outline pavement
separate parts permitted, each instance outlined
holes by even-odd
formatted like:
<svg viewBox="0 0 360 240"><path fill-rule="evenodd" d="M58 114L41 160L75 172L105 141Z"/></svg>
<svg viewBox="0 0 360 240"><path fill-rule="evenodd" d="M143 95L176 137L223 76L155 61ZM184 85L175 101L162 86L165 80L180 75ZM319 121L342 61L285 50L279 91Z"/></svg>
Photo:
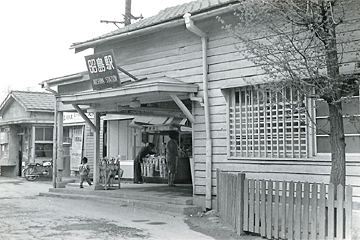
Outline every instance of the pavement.
<svg viewBox="0 0 360 240"><path fill-rule="evenodd" d="M121 182L120 190L116 184L107 190L95 190L93 186L89 186L84 182L84 188L79 189L79 183L78 179L70 178L64 178L63 183L67 186L64 188L49 188L49 192L40 192L39 195L43 196L76 199L84 199L93 200L121 205L128 205L141 208L150 209L161 212L186 214L188 216L195 216L203 213L202 208L199 206L193 205L192 198L192 184L177 184L176 187L170 187L165 184L153 183L135 184L130 181L126 182ZM353 239L360 239L360 202L353 202L353 209L352 223L353 229Z"/></svg>
<svg viewBox="0 0 360 240"><path fill-rule="evenodd" d="M102 189L94 190L100 187L89 186L84 182L84 188L80 188L78 180L69 178L71 179L63 179L62 182L66 184L64 188L50 188L48 192L41 192L40 195L43 196L69 198L77 198L101 201L106 201L118 204L124 204L131 205L135 207L150 209L163 212L173 212L188 215L196 215L203 212L202 207L193 204L192 198L193 194L193 189L191 184L178 184L174 187L170 187L166 184L152 183L135 184L129 181L127 182L121 182L119 190L118 184L114 184L106 190Z"/></svg>

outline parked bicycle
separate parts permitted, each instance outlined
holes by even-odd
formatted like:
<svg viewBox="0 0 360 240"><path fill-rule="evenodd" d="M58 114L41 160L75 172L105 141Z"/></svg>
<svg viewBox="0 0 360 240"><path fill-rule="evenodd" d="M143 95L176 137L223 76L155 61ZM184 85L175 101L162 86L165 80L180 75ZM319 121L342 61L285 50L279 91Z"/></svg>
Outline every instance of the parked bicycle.
<svg viewBox="0 0 360 240"><path fill-rule="evenodd" d="M33 181L42 176L49 176L52 171L53 164L52 159L48 161L44 161L41 163L29 163L23 170L24 175L25 179L29 181Z"/></svg>

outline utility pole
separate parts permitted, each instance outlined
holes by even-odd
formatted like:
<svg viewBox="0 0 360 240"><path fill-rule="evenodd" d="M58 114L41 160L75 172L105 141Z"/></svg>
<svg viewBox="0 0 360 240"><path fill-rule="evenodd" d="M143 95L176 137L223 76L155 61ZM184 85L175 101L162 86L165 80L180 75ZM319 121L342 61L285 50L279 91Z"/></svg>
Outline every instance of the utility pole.
<svg viewBox="0 0 360 240"><path fill-rule="evenodd" d="M141 15L138 17L133 16L131 13L131 0L125 0L125 14L123 14L124 18L124 21L114 21L102 20L99 22L104 23L111 23L115 24L119 29L120 27L116 24L124 24L126 26L131 24L131 20L133 19L136 20L141 19L144 17Z"/></svg>
<svg viewBox="0 0 360 240"><path fill-rule="evenodd" d="M126 0L125 5L125 9L124 22L125 26L130 25L131 23L131 0Z"/></svg>

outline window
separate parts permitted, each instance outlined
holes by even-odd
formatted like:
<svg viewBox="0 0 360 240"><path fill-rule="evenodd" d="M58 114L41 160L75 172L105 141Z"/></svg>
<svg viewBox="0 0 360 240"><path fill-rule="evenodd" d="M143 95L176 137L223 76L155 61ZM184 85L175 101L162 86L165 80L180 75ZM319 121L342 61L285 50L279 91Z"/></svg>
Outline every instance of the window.
<svg viewBox="0 0 360 240"><path fill-rule="evenodd" d="M35 131L35 141L53 141L53 128L49 127L45 127L43 128L36 128Z"/></svg>
<svg viewBox="0 0 360 240"><path fill-rule="evenodd" d="M0 131L0 159L4 159L8 158L9 150L9 129L7 128L1 128Z"/></svg>
<svg viewBox="0 0 360 240"><path fill-rule="evenodd" d="M346 153L360 153L360 103L359 94L354 95L349 101L344 101L342 104L342 108L344 124L345 141L346 145L345 149ZM328 115L329 115L327 102L320 100L317 101L316 116L317 130L316 134L317 138L317 153L330 153L331 151L329 134L330 128L330 124L328 120Z"/></svg>
<svg viewBox="0 0 360 240"><path fill-rule="evenodd" d="M52 158L53 156L53 128L51 127L36 127L35 130L35 157L41 157Z"/></svg>
<svg viewBox="0 0 360 240"><path fill-rule="evenodd" d="M329 137L330 126L328 118L328 107L325 101L321 100L316 101L305 99L296 92L289 89L285 89L280 92L272 92L266 89L253 86L246 86L248 87L237 88L229 90L229 151L230 157L299 158L304 158L313 156L317 154L323 153L327 154L331 152ZM360 154L360 98L358 93L350 99L342 103L346 147L345 151L349 154ZM316 129L309 116L316 121Z"/></svg>
<svg viewBox="0 0 360 240"><path fill-rule="evenodd" d="M289 89L285 89L281 92L274 92L253 86L246 86L248 87L230 89L229 114L230 157L267 157L282 158L286 157L293 158L309 157L308 144L308 115L305 110L305 99L301 97L298 93Z"/></svg>

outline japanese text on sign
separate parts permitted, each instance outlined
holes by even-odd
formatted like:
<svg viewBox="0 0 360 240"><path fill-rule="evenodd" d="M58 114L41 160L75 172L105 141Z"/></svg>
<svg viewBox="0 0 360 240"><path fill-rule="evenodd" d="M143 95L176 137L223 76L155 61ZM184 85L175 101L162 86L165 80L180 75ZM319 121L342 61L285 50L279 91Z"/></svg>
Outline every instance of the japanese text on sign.
<svg viewBox="0 0 360 240"><path fill-rule="evenodd" d="M97 90L112 87L116 87L120 85L120 79L117 70L113 52L111 51L99 53L85 57L88 70L90 78L92 82L93 89Z"/></svg>

